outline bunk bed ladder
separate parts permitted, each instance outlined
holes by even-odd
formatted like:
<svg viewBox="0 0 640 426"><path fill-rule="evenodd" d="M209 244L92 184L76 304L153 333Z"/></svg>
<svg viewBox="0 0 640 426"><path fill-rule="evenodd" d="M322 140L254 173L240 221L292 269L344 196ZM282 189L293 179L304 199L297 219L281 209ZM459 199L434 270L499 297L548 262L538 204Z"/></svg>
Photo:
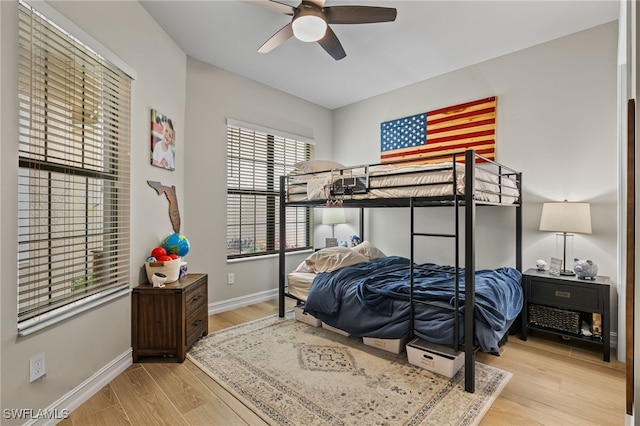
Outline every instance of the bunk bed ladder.
<svg viewBox="0 0 640 426"><path fill-rule="evenodd" d="M460 319L459 310L459 292L460 276L459 253L459 226L458 197L457 193L454 197L453 209L454 207L454 233L416 232L415 225L415 213L416 201L414 197L410 198L410 238L411 242L410 247L410 280L409 303L409 311L410 323L409 338L413 340L414 336L415 304L419 303L432 305L432 303L414 300L414 289L415 271L416 269L453 274L455 283L454 306L450 308L454 315L454 322L452 342L452 348L459 351L459 323ZM453 270L437 268L431 268L417 265L415 258L415 247L416 237L454 238L454 257L455 257Z"/></svg>
<svg viewBox="0 0 640 426"><path fill-rule="evenodd" d="M461 350L459 328L460 316L459 310L460 292L460 241L459 208L464 200L465 214L465 260L466 264L465 277L465 282L475 282L473 242L473 227L475 223L475 207L473 195L473 191L465 191L464 199L459 193L456 186L457 179L456 154L454 154L452 172L452 206L454 210L454 233L415 232L415 213L416 201L414 197L410 198L410 230L411 234L410 255L410 280L409 303L410 329L409 338L414 339L415 311L415 303L425 303L414 301L414 272L416 268L415 255L415 242L417 237L454 238L454 270L432 269L441 272L453 273L455 282L453 307L451 308L454 318L452 342L452 348L457 351ZM465 290L465 320L464 324L465 336L465 391L472 393L475 389L474 350L473 339L474 297L468 298L468 286ZM474 177L473 173L474 151L466 151L465 156L465 163L472 166L466 167L465 178L465 188L473 188ZM473 283L471 288L474 292ZM466 336L471 336L469 340Z"/></svg>

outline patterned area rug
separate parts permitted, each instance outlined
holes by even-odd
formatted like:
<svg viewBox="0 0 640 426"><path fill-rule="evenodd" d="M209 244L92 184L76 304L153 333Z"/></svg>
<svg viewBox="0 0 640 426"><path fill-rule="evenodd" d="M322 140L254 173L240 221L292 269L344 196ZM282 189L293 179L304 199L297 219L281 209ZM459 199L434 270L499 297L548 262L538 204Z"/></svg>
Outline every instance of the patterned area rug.
<svg viewBox="0 0 640 426"><path fill-rule="evenodd" d="M409 364L405 351L397 355L380 349L364 345L361 338L344 336L320 327L314 327L295 320L291 311L283 318L269 317L210 334L198 342L189 350L188 358L267 422L273 425L473 425L478 423L510 378L511 373L476 362L476 392L471 394L464 391L464 367L451 379Z"/></svg>

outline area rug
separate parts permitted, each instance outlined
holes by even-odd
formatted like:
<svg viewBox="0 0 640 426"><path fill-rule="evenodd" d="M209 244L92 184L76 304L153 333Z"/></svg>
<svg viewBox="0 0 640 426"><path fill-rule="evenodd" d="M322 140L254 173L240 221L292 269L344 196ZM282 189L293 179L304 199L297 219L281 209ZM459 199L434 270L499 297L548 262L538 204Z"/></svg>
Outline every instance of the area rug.
<svg viewBox="0 0 640 426"><path fill-rule="evenodd" d="M278 425L477 425L511 377L511 373L476 362L476 391L472 394L464 391L464 367L451 379L408 363L406 352L396 354L363 344L360 338L344 336L324 328L310 326L293 318L293 312L287 312L285 318L272 316L210 334L196 343L187 353L190 360L269 424Z"/></svg>

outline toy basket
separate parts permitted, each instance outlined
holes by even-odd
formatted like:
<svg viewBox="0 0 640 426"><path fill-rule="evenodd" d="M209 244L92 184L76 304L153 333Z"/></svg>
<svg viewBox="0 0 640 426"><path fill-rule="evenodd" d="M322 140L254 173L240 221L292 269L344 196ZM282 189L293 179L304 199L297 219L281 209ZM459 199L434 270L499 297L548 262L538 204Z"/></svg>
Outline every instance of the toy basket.
<svg viewBox="0 0 640 426"><path fill-rule="evenodd" d="M152 277L154 273L161 273L167 276L166 284L174 282L178 280L180 271L180 267L182 263L182 258L178 258L171 261L165 261L145 262L145 266L148 282L152 284Z"/></svg>

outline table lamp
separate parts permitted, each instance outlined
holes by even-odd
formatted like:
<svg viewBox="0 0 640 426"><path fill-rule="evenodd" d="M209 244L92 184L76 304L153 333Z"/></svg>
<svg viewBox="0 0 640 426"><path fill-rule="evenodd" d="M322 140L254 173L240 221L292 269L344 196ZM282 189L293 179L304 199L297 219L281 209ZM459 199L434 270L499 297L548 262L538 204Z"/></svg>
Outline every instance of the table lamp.
<svg viewBox="0 0 640 426"><path fill-rule="evenodd" d="M560 275L574 275L573 271L567 268L567 238L572 238L574 233L579 233L592 234L591 223L590 204L582 202L565 202L545 202L543 205L540 224L540 231L546 231L557 232L557 238L561 238L562 244L562 257L563 263L560 271Z"/></svg>
<svg viewBox="0 0 640 426"><path fill-rule="evenodd" d="M332 207L334 208L324 208L322 218L322 224L328 224L332 225L332 238L335 238L335 224L341 224L346 223L346 218L344 208L338 208Z"/></svg>

